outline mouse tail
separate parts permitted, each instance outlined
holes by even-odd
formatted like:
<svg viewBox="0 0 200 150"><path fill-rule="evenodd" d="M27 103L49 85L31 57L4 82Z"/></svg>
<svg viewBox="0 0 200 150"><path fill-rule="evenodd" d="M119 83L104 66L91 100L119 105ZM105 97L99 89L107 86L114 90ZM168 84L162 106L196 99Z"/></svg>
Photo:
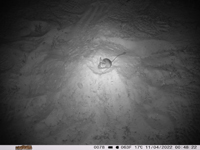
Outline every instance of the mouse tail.
<svg viewBox="0 0 200 150"><path fill-rule="evenodd" d="M123 55L127 53L125 52L124 52L120 54L115 57L112 61L112 62L118 57L121 55Z"/></svg>

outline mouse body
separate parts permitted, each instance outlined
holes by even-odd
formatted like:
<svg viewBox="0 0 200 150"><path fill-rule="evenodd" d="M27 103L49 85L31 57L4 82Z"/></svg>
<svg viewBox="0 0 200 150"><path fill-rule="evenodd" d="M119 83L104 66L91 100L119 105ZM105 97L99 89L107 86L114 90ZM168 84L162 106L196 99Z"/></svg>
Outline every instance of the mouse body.
<svg viewBox="0 0 200 150"><path fill-rule="evenodd" d="M109 68L111 67L114 60L121 55L127 54L125 53L127 52L122 52L124 53L118 54L111 62L111 60L107 58L101 59L101 58L100 56L100 61L98 67L98 69L102 69Z"/></svg>

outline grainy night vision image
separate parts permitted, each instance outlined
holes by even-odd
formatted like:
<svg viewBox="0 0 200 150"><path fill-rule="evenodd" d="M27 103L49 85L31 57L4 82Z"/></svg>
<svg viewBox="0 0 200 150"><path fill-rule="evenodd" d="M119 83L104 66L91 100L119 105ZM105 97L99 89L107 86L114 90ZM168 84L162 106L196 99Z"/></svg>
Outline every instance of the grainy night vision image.
<svg viewBox="0 0 200 150"><path fill-rule="evenodd" d="M200 43L199 5L197 0L189 1L171 0L49 0L17 0L12 3L8 1L1 3L0 48L0 129L1 137L0 144L5 145L15 144L20 145L109 145L147 145L152 144L156 145L167 144L177 145L182 144L199 144L200 126L200 51L199 47Z"/></svg>

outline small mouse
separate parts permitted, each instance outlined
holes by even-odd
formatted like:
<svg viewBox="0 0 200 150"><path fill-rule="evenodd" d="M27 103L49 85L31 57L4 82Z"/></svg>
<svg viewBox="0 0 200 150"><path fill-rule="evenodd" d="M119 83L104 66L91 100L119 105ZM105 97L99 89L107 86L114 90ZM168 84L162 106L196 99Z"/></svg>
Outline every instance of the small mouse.
<svg viewBox="0 0 200 150"><path fill-rule="evenodd" d="M125 53L127 52L122 52L124 53L118 54L111 62L111 60L107 58L101 59L101 56L100 58L100 62L98 66L98 69L102 69L109 68L112 66L112 62L118 57L121 55L127 54Z"/></svg>

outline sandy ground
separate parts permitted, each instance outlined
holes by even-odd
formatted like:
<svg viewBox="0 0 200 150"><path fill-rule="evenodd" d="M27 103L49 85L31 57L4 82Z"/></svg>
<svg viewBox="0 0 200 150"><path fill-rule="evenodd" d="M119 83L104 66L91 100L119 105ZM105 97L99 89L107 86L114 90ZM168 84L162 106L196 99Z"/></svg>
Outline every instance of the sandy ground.
<svg viewBox="0 0 200 150"><path fill-rule="evenodd" d="M0 90L1 132L2 136L0 144L63 144L67 145L88 144L131 144L200 144L199 138L200 132L200 115L199 111L200 103L199 81L200 77L199 46L199 34L200 30L197 18L198 11L196 2L183 4L178 1L150 1L144 0L126 1L118 0L96 1L92 0L72 1L63 0L55 1L40 1L21 3L16 2L2 17L0 51L0 69L1 83ZM100 58L107 58L111 60L117 55L125 51L127 53L118 57L112 64L110 68L99 69Z"/></svg>

